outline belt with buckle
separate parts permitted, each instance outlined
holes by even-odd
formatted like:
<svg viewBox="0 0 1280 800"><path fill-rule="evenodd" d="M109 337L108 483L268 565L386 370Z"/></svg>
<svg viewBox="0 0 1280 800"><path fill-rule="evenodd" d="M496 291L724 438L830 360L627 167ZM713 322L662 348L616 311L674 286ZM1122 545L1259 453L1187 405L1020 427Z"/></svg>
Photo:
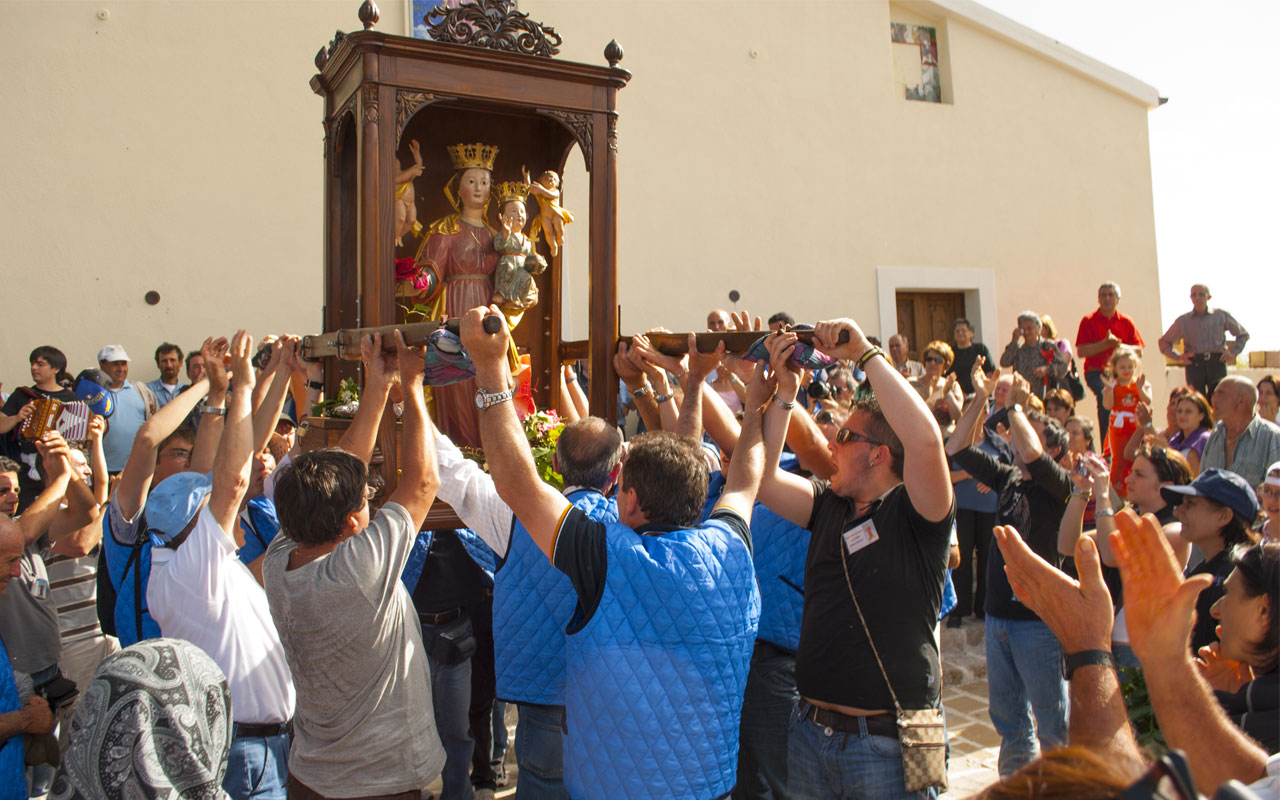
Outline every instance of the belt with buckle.
<svg viewBox="0 0 1280 800"><path fill-rule="evenodd" d="M809 705L803 716L818 725L846 733L861 733L859 720L865 723L867 734L895 738L899 735L897 723L893 715L886 712L865 716L851 716L840 712Z"/></svg>
<svg viewBox="0 0 1280 800"><path fill-rule="evenodd" d="M440 625L445 624L458 618L461 613L461 607L437 613L418 613L421 624Z"/></svg>
<svg viewBox="0 0 1280 800"><path fill-rule="evenodd" d="M281 735L292 732L292 722L260 724L249 724L235 723L233 731L233 738L267 738Z"/></svg>

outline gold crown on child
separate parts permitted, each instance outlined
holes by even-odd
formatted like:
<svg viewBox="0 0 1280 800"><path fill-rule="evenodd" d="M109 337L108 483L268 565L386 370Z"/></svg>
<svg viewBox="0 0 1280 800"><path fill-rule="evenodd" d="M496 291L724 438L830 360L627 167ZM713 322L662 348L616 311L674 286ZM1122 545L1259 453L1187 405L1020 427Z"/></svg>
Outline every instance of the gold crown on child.
<svg viewBox="0 0 1280 800"><path fill-rule="evenodd" d="M463 143L448 146L447 148L454 170L463 170L473 168L478 168L492 171L494 162L499 151L498 147L477 142L469 144Z"/></svg>
<svg viewBox="0 0 1280 800"><path fill-rule="evenodd" d="M513 181L499 183L494 190L494 196L500 208L507 203L511 201L526 201L530 188L530 183Z"/></svg>

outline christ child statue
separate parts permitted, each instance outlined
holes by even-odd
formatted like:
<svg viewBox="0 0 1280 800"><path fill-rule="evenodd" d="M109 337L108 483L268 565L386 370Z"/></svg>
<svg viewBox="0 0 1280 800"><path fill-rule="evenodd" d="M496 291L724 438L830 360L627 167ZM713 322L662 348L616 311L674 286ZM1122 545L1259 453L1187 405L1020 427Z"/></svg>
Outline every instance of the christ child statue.
<svg viewBox="0 0 1280 800"><path fill-rule="evenodd" d="M418 141L411 139L410 148L414 163L399 172L395 179L395 246L403 246L403 235L407 233L420 234L422 227L417 220L416 198L412 181L424 172L424 164L421 154Z"/></svg>
<svg viewBox="0 0 1280 800"><path fill-rule="evenodd" d="M546 269L546 260L534 250L533 241L522 232L527 220L526 200L529 190L528 183L506 182L497 187L500 215L501 231L494 236L493 243L500 256L494 274L494 290L491 301L509 312L522 312L538 303L538 289L532 277Z"/></svg>

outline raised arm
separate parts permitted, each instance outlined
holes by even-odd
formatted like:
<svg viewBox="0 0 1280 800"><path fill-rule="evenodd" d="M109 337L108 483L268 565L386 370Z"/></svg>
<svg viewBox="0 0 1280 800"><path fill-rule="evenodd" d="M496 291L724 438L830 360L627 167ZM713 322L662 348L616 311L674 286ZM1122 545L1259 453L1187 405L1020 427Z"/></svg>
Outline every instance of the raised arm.
<svg viewBox="0 0 1280 800"><path fill-rule="evenodd" d="M271 374L270 385L261 402L253 411L252 421L253 453L261 452L268 444L283 410L294 372L300 368L296 360L295 351L300 339L295 336L286 335L277 340L277 346L272 355L272 359L278 362L273 372L270 363L260 379L266 381L267 373Z"/></svg>
<svg viewBox="0 0 1280 800"><path fill-rule="evenodd" d="M676 403L672 402L675 393L668 379L666 370L656 364L660 354L652 347L646 335L641 334L634 337L632 344L628 351L628 357L632 362L645 376L654 394L654 401L657 406L662 430L674 432L678 430L680 413Z"/></svg>
<svg viewBox="0 0 1280 800"><path fill-rule="evenodd" d="M382 416L390 395L392 384L398 381L394 358L382 352L382 335L376 333L362 337L360 348L365 374L365 383L355 416L336 447L351 453L367 463L371 460Z"/></svg>
<svg viewBox="0 0 1280 800"><path fill-rule="evenodd" d="M638 412L647 429L655 431L662 430L661 418L652 390L640 369L629 359L629 346L624 342L620 342L614 357L615 370L627 389L631 394Z"/></svg>
<svg viewBox="0 0 1280 800"><path fill-rule="evenodd" d="M51 432L35 444L42 460L47 482L44 488L28 507L24 509L17 522L24 536L24 547L33 544L48 530L67 492L71 479L71 466L67 458L68 447L59 433Z"/></svg>
<svg viewBox="0 0 1280 800"><path fill-rule="evenodd" d="M400 385L403 393L404 411L402 418L403 431L401 439L399 483L388 499L404 507L414 522L414 531L420 529L434 500L440 484L435 446L435 436L426 412L423 388L425 363L423 348L407 348L401 332L397 329L394 334L396 343Z"/></svg>
<svg viewBox="0 0 1280 800"><path fill-rule="evenodd" d="M1024 464L1029 464L1039 458L1044 451L1038 435L1021 409L1023 403L1027 402L1029 395L1028 383L1020 376L1015 376L1014 386L1010 389L1006 406L1009 423L1013 439L1013 445Z"/></svg>
<svg viewBox="0 0 1280 800"><path fill-rule="evenodd" d="M220 339L215 342L207 339L201 350L205 366L205 376L209 385L193 447L189 466L191 471L205 473L212 470L213 463L224 426L229 375L223 361L228 348L227 339Z"/></svg>
<svg viewBox="0 0 1280 800"><path fill-rule="evenodd" d="M802 467L818 477L824 479L829 478L836 470L827 439L812 416L802 409L794 413L790 414L786 437L786 443L797 457Z"/></svg>
<svg viewBox="0 0 1280 800"><path fill-rule="evenodd" d="M236 530L239 507L248 489L250 478L250 465L253 452L253 434L250 408L256 379L251 363L253 340L245 331L240 329L233 337L230 346L232 377L232 388L227 402L224 427L213 463L212 486L208 509L223 531L229 534Z"/></svg>
<svg viewBox="0 0 1280 800"><path fill-rule="evenodd" d="M812 514L815 499L812 485L808 480L780 469L779 462L799 388L799 369L789 362L797 341L796 334L789 332L777 332L769 335L765 341L773 370L766 376L753 377L752 396L774 396L763 412L762 431L764 446L764 465L758 496L759 500L774 513L801 527L806 527Z"/></svg>
<svg viewBox="0 0 1280 800"><path fill-rule="evenodd" d="M771 403L772 389L764 381L765 367L764 362L757 362L750 390L745 401L742 432L729 467L724 489L715 507L733 509L747 521L751 518L763 471L765 455L762 437L763 411Z"/></svg>
<svg viewBox="0 0 1280 800"><path fill-rule="evenodd" d="M1112 603L1102 576L1097 550L1089 538L1079 539L1074 552L1081 580L1073 580L1043 560L1028 547L1013 527L997 526L993 534L1005 560L1009 581L1017 597L1049 626L1067 653L1095 650L1110 651L1113 619ZM1127 769L1139 773L1145 762L1131 731L1116 672L1108 665L1091 665L1076 669L1070 682L1071 710L1069 721L1069 743L1089 747L1116 759Z"/></svg>
<svg viewBox="0 0 1280 800"><path fill-rule="evenodd" d="M204 377L158 410L142 424L135 437L132 448L116 489L116 501L125 519L133 519L142 507L151 485L159 445L178 428L209 390L208 378Z"/></svg>
<svg viewBox="0 0 1280 800"><path fill-rule="evenodd" d="M689 354L689 364L684 381L684 398L679 414L677 433L691 437L698 441L702 440L702 400L706 377L720 365L724 352L724 342L719 342L715 350L709 354L698 352L695 334L690 333L688 338Z"/></svg>
<svg viewBox="0 0 1280 800"><path fill-rule="evenodd" d="M981 425L980 419L984 412L987 401L994 386L995 380L988 377L983 370L985 358L979 355L975 360L971 378L974 389L974 399L961 415L945 447L946 455L954 455L972 444Z"/></svg>
<svg viewBox="0 0 1280 800"><path fill-rule="evenodd" d="M731 459L741 434L741 425L722 398L715 392L702 392L702 408L704 427L707 433L726 457Z"/></svg>
<svg viewBox="0 0 1280 800"><path fill-rule="evenodd" d="M511 403L500 402L479 411L480 432L488 466L499 495L524 525L539 548L550 558L553 551L555 536L561 520L569 505L566 498L539 478L528 443ZM510 334L504 325L497 334L487 334L482 326L485 315L501 313L496 306L474 308L463 317L461 328L462 342L477 368L476 387L491 394L505 391L512 383L505 357Z"/></svg>
<svg viewBox="0 0 1280 800"><path fill-rule="evenodd" d="M947 461L940 430L932 414L919 395L881 352L864 363L863 367L886 420L900 440L904 452L903 481L914 508L927 520L940 521L951 512L953 497ZM857 360L873 348L853 319L838 319L819 323L815 328L814 343L824 352L835 357ZM839 341L842 332L848 332L848 341L842 345Z"/></svg>

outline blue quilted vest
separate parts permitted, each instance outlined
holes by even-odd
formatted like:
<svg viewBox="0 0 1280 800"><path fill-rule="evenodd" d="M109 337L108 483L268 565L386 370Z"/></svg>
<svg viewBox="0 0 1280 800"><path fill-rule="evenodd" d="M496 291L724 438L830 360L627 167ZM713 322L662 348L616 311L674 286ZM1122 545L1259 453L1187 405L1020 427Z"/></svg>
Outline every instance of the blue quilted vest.
<svg viewBox="0 0 1280 800"><path fill-rule="evenodd" d="M146 593L150 575L152 542L150 537L144 537L133 546L120 545L112 536L109 525L109 514L102 518L103 532L102 542L103 554L111 585L115 592L114 618L116 633L122 647L128 647L144 639L155 638L161 635L158 625L153 619L146 608ZM146 530L144 518L142 529Z"/></svg>
<svg viewBox="0 0 1280 800"><path fill-rule="evenodd" d="M702 528L644 536L620 524L608 525L606 581L598 608L582 629L567 636L565 783L574 799L635 797L707 800L726 794L735 784L741 706L761 607L749 547L725 523L709 519Z"/></svg>
<svg viewBox="0 0 1280 800"><path fill-rule="evenodd" d="M28 795L25 773L24 744L25 736L18 734L0 742L0 800L26 800ZM13 669L2 641L0 641L0 714L18 711L21 707Z"/></svg>
<svg viewBox="0 0 1280 800"><path fill-rule="evenodd" d="M577 606L577 595L568 577L552 566L548 558L536 545L524 526L515 520L506 559L495 575L493 617L497 698L508 701L549 705L565 705L565 632ZM617 503L596 491L584 490L567 495L569 501L593 520L616 523L618 519Z"/></svg>
<svg viewBox="0 0 1280 800"><path fill-rule="evenodd" d="M757 638L793 652L798 648L803 607L805 562L811 533L779 516L758 502L754 507L751 523L755 567L761 596L761 614Z"/></svg>
<svg viewBox="0 0 1280 800"><path fill-rule="evenodd" d="M433 537L434 531L419 531L400 579L411 596L415 591L425 566ZM495 567L496 557L492 550L479 536L469 529L462 528L454 531L462 543L468 555L479 565L486 575L486 586L492 586L492 577Z"/></svg>

